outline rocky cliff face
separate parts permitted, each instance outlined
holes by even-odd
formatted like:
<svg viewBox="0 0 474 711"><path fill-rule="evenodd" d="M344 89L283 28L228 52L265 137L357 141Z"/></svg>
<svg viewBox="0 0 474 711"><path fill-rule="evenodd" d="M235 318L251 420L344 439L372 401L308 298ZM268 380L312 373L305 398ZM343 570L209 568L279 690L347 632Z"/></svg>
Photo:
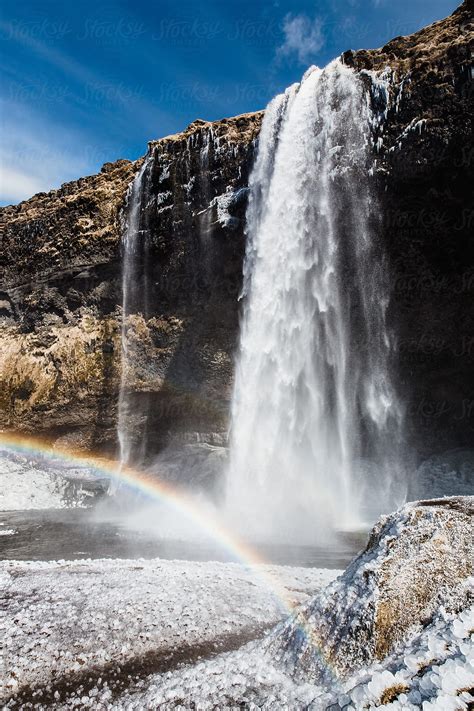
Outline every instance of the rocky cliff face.
<svg viewBox="0 0 474 711"><path fill-rule="evenodd" d="M1 427L38 432L76 447L115 449L116 405L120 380L121 348L121 238L127 206L127 189L143 161L105 164L100 174L69 183L48 194L39 194L19 205L2 209L0 313L2 332L0 343L0 399ZM167 442L170 432L187 434L223 431L232 374L232 355L238 322L238 296L244 247L243 219L246 201L246 186L261 119L258 113L215 122L195 121L182 133L153 142L148 146L153 165L149 186L149 200L141 219L149 237L149 268L137 288L145 289L144 278L149 279L150 309L130 317L130 339L136 355L129 385L136 397L138 410L152 413L149 430L155 436L157 450Z"/></svg>
<svg viewBox="0 0 474 711"><path fill-rule="evenodd" d="M344 61L358 70L372 83L375 71L376 100L383 114L376 138L378 157L377 176L383 211L383 244L389 256L392 282L391 320L399 345L399 367L402 398L407 406L407 433L420 456L452 447L472 445L474 428L474 311L470 305L474 292L474 246L472 238L474 223L474 205L472 194L474 163L472 122L474 90L474 25L470 2L464 2L451 16L410 36L395 38L381 49L344 53Z"/></svg>
<svg viewBox="0 0 474 711"><path fill-rule="evenodd" d="M472 130L473 24L466 1L452 16L409 37L396 38L381 49L344 53L344 61L362 73L381 117L376 132L377 160L375 175L383 204L384 224L380 237L389 258L393 290L390 315L400 346L398 363L402 393L407 404L407 432L419 454L470 445L474 423L474 359L472 292L474 288L472 233L474 210L470 189L473 181ZM147 309L128 320L135 362L126 379L138 411L147 414L151 450L158 451L178 436L208 438L225 433L238 323L238 303L244 247L246 188L262 117L261 112L210 123L196 120L185 132L149 144L152 167L140 221L148 236L147 270L142 271L151 297ZM0 259L0 315L2 322L0 369L0 426L34 431L75 445L114 449L117 395L120 377L121 240L128 188L142 161L106 164L99 175L85 178L1 211L3 226Z"/></svg>
<svg viewBox="0 0 474 711"><path fill-rule="evenodd" d="M102 438L103 424L113 422L113 401L118 365L117 305L120 301L120 236L119 213L127 187L137 167L128 160L104 165L100 174L75 181L47 194L39 194L27 201L1 210L2 228L0 257L1 291L0 313L2 329L0 343L0 402L2 427L34 431L58 436L62 433L79 433L87 429L91 445Z"/></svg>
<svg viewBox="0 0 474 711"><path fill-rule="evenodd" d="M256 113L212 123L197 120L183 133L150 143L146 169L140 187L141 195L137 226L140 232L140 249L132 258L139 263L133 271L138 276L132 288L126 318L128 351L125 380L132 417L128 416L127 430L145 458L180 440L181 446L197 438L212 443L225 438L233 371L233 356L238 328L238 295L240 290L244 249L244 222L247 199L247 184L262 116Z"/></svg>

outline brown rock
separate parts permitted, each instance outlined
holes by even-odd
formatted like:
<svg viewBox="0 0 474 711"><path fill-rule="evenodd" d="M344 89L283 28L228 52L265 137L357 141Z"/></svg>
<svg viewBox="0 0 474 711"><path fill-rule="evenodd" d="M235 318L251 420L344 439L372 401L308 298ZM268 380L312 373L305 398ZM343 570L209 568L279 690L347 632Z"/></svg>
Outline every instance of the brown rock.
<svg viewBox="0 0 474 711"><path fill-rule="evenodd" d="M459 612L473 601L472 586L467 585L474 568L474 496L409 503L397 512L382 518L373 530L366 548L349 566L342 576L335 581L294 616L280 626L267 645L293 675L307 682L320 682L331 669L341 680L360 669L384 658L432 621L442 604L447 611Z"/></svg>

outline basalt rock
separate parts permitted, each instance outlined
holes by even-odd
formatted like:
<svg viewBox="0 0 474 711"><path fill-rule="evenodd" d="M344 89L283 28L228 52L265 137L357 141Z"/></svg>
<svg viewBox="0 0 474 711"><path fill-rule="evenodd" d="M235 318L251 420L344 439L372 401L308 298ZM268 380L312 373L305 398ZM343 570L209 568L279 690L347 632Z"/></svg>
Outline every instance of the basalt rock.
<svg viewBox="0 0 474 711"><path fill-rule="evenodd" d="M121 366L121 239L127 207L127 189L141 165L142 159L105 164L99 175L84 178L0 211L3 225L0 270L0 314L2 333L0 344L0 426L43 434L71 447L116 450L116 412ZM255 113L215 122L194 121L184 132L150 143L148 152L154 156L149 203L144 210L150 241L151 308L130 316L128 326L134 349L133 376L129 384L136 400L137 428L143 425L143 413L149 413L150 455L167 445L171 435L199 440L199 432L211 433L225 429L232 374L232 356L238 324L238 303L244 247L243 221L247 197L246 188L262 114Z"/></svg>
<svg viewBox="0 0 474 711"><path fill-rule="evenodd" d="M397 37L380 49L345 52L344 62L362 72L370 85L377 71L379 111L385 112L376 135L378 154L376 171L383 213L382 239L390 264L392 287L390 317L398 344L398 360L402 399L406 404L406 431L416 452L423 457L455 447L471 446L474 430L474 310L471 305L474 292L474 205L472 187L474 183L474 160L472 120L474 113L474 21L471 3L466 0L452 15L407 37Z"/></svg>

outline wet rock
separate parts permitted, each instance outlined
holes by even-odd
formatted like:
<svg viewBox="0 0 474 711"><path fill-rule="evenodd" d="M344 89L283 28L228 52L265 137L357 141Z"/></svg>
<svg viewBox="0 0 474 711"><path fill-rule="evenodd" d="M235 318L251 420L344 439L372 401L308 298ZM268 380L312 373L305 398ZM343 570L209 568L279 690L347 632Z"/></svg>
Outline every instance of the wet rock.
<svg viewBox="0 0 474 711"><path fill-rule="evenodd" d="M215 490L218 485L227 461L227 448L204 442L196 442L183 444L171 445L159 455L151 467L151 471L155 471L160 478L176 483L186 480L192 487L202 491L204 489Z"/></svg>

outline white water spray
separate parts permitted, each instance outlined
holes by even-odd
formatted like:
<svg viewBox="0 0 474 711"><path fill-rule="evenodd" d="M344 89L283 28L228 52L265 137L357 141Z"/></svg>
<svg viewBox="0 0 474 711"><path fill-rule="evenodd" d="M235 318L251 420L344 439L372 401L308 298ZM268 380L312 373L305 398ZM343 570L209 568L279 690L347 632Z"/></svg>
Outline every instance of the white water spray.
<svg viewBox="0 0 474 711"><path fill-rule="evenodd" d="M311 67L301 82L274 99L267 108L261 132L257 159L251 178L247 225L248 240L244 272L244 308L232 410L231 448L227 490L227 508L234 521L251 536L313 541L328 531L353 526L399 504L405 494L399 462L401 412L390 377L391 342L386 325L388 286L377 232L378 208L370 184L371 101L359 77L337 59L322 71Z"/></svg>

